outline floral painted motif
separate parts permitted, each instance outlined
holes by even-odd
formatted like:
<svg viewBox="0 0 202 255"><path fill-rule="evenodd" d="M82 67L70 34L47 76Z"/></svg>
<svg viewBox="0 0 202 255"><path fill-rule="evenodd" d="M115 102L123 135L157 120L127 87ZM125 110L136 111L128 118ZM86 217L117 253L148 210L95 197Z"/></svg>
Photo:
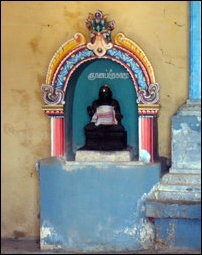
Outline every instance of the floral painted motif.
<svg viewBox="0 0 202 255"><path fill-rule="evenodd" d="M61 90L53 87L52 85L42 84L41 89L43 92L43 98L45 103L48 104L52 105L63 104L64 96L64 92Z"/></svg>
<svg viewBox="0 0 202 255"><path fill-rule="evenodd" d="M73 67L83 60L83 59L87 59L95 55L94 54L92 51L91 51L85 48L85 49L78 52L72 55L65 61L60 69L59 69L55 83L55 87L59 89L63 89L66 78L69 74Z"/></svg>
<svg viewBox="0 0 202 255"><path fill-rule="evenodd" d="M151 84L149 85L147 90L140 90L137 92L138 100L137 98L137 103L149 104L147 103L153 104L157 103L159 99L159 86L156 82L155 84Z"/></svg>
<svg viewBox="0 0 202 255"><path fill-rule="evenodd" d="M107 51L107 55L119 60L125 64L123 65L126 65L131 69L135 76L137 80L139 87L141 87L141 89L145 89L147 88L147 84L145 79L144 74L142 70L138 64L139 63L135 62L133 58L131 57L126 53L116 48L114 48L112 49Z"/></svg>

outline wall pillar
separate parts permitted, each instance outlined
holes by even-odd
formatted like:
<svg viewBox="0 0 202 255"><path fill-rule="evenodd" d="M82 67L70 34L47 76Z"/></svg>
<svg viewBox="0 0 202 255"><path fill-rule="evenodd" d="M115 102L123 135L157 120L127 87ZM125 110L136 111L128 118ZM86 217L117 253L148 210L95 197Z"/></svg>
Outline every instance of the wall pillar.
<svg viewBox="0 0 202 255"><path fill-rule="evenodd" d="M157 143L158 145L157 137L158 139L157 132L157 117L152 115L142 115L140 116L139 117L139 160L142 160L148 162L153 162L158 159L158 155L157 150L158 152Z"/></svg>
<svg viewBox="0 0 202 255"><path fill-rule="evenodd" d="M65 129L64 112L63 105L60 105L51 104L47 105L44 105L42 108L47 116L50 118L51 132L51 156L59 157L63 157L65 154Z"/></svg>
<svg viewBox="0 0 202 255"><path fill-rule="evenodd" d="M199 1L190 1L190 73L189 94L189 99L192 100L197 100L201 99L201 12L200 14L201 6L201 2Z"/></svg>
<svg viewBox="0 0 202 255"><path fill-rule="evenodd" d="M64 131L64 117L51 117L51 156L63 157L64 155L65 150L64 149L65 138Z"/></svg>
<svg viewBox="0 0 202 255"><path fill-rule="evenodd" d="M180 108L172 118L172 132L171 151L172 163L168 174L164 175L160 182L148 195L146 203L146 216L154 218L154 222L156 231L156 248L162 248L162 245L168 248L184 248L201 249L201 102L200 98L201 84L201 69L200 71L201 61L200 36L201 24L200 20L201 18L201 3L198 1L190 1L190 69L189 92L189 99Z"/></svg>
<svg viewBox="0 0 202 255"><path fill-rule="evenodd" d="M139 113L138 122L138 128L139 138L138 136L139 144L139 160L148 163L152 163L158 160L159 159L158 150L158 123L157 121L159 108L159 104L139 104L138 107L138 115Z"/></svg>

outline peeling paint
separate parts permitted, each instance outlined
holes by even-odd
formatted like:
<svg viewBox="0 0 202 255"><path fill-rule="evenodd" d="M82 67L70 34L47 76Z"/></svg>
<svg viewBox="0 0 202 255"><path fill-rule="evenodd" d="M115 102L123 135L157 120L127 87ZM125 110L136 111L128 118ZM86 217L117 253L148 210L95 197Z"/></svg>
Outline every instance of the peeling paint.
<svg viewBox="0 0 202 255"><path fill-rule="evenodd" d="M173 128L172 132L173 136L172 145L172 166L173 168L196 169L200 169L201 165L201 143L200 138L201 134L200 130L199 125L197 127L198 121L197 123L196 118L191 118L190 116L186 123L186 120L184 116L179 118L177 118L177 117L173 119Z"/></svg>
<svg viewBox="0 0 202 255"><path fill-rule="evenodd" d="M159 249L171 248L173 245L173 243L175 239L175 224L173 222L169 222L169 223L166 229L165 228L166 237L164 238L160 236L163 235L159 233L159 228L157 228L157 235L158 237L156 241L156 248Z"/></svg>
<svg viewBox="0 0 202 255"><path fill-rule="evenodd" d="M140 160L146 162L144 163L149 163L151 158L151 157L150 153L146 150L142 149L141 151L140 149L140 153L139 156Z"/></svg>
<svg viewBox="0 0 202 255"><path fill-rule="evenodd" d="M141 198L137 201L137 205L135 210L134 213L134 222L131 227L125 227L122 232L127 235L134 237L134 238L139 244L143 249L148 249L152 247L153 247L154 243L155 233L154 225L145 217L145 202L148 195L147 193L144 193Z"/></svg>
<svg viewBox="0 0 202 255"><path fill-rule="evenodd" d="M46 227L42 225L41 230L41 238L43 239L51 235L52 231L50 227Z"/></svg>
<svg viewBox="0 0 202 255"><path fill-rule="evenodd" d="M46 221L47 222L43 222L41 227L40 230L40 243L41 247L49 246L48 247L49 249L62 248L62 244L64 243L63 236L62 238L60 234L58 234L52 225ZM50 240L55 240L51 243L55 243L55 245L51 245L50 247Z"/></svg>
<svg viewBox="0 0 202 255"><path fill-rule="evenodd" d="M180 133L181 135L181 132L186 135L190 130L189 125L188 127L187 123L180 123L181 129L173 129L173 134L176 135Z"/></svg>

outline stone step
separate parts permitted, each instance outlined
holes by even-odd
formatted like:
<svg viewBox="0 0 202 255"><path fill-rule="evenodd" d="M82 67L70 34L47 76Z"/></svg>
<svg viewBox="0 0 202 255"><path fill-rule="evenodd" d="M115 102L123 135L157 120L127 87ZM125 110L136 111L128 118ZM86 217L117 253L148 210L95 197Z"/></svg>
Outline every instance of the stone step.
<svg viewBox="0 0 202 255"><path fill-rule="evenodd" d="M201 169L197 168L193 168L195 169L191 168L192 169L186 168L170 168L169 172L171 173L182 174L201 174Z"/></svg>
<svg viewBox="0 0 202 255"><path fill-rule="evenodd" d="M174 191L187 192L200 192L201 190L201 186L199 185L176 185L172 184L174 185L170 184L172 185L165 184L161 184L158 189L158 190L162 191L160 190L165 191L172 191L170 192Z"/></svg>
<svg viewBox="0 0 202 255"><path fill-rule="evenodd" d="M201 185L201 175L199 174L184 174L168 173L163 176L161 180L161 184L170 184L175 185L179 184L180 185Z"/></svg>
<svg viewBox="0 0 202 255"><path fill-rule="evenodd" d="M179 201L179 203L190 202L201 202L201 192L199 191L188 191L170 190L161 190L157 189L152 192L148 194L147 200L163 201L164 200L167 202L171 201L169 202Z"/></svg>

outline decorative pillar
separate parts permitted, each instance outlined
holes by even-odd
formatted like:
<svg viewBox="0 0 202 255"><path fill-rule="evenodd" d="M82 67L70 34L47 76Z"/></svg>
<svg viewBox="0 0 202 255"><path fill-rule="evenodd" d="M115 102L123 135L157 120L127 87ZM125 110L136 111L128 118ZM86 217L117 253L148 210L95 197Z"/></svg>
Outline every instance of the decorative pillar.
<svg viewBox="0 0 202 255"><path fill-rule="evenodd" d="M64 118L63 105L44 105L42 108L46 114L51 120L51 156L63 157L65 154L65 137Z"/></svg>
<svg viewBox="0 0 202 255"><path fill-rule="evenodd" d="M168 174L165 174L158 185L152 189L147 198L146 205L146 216L153 219L156 231L156 248L162 248L162 245L168 248L178 248L201 249L201 102L200 98L201 84L201 49L200 47L201 41L200 37L201 33L201 2L197 1L190 1L190 69L189 92L189 99L180 108L172 118L171 154L172 162L171 167Z"/></svg>
<svg viewBox="0 0 202 255"><path fill-rule="evenodd" d="M65 139L64 132L64 117L51 117L51 156L56 156L60 157L64 156L64 143Z"/></svg>
<svg viewBox="0 0 202 255"><path fill-rule="evenodd" d="M157 160L158 160L158 137L157 116L159 109L159 105L157 104L155 105L139 104L138 108L139 118L139 160L144 161L148 163L150 162L152 163Z"/></svg>

